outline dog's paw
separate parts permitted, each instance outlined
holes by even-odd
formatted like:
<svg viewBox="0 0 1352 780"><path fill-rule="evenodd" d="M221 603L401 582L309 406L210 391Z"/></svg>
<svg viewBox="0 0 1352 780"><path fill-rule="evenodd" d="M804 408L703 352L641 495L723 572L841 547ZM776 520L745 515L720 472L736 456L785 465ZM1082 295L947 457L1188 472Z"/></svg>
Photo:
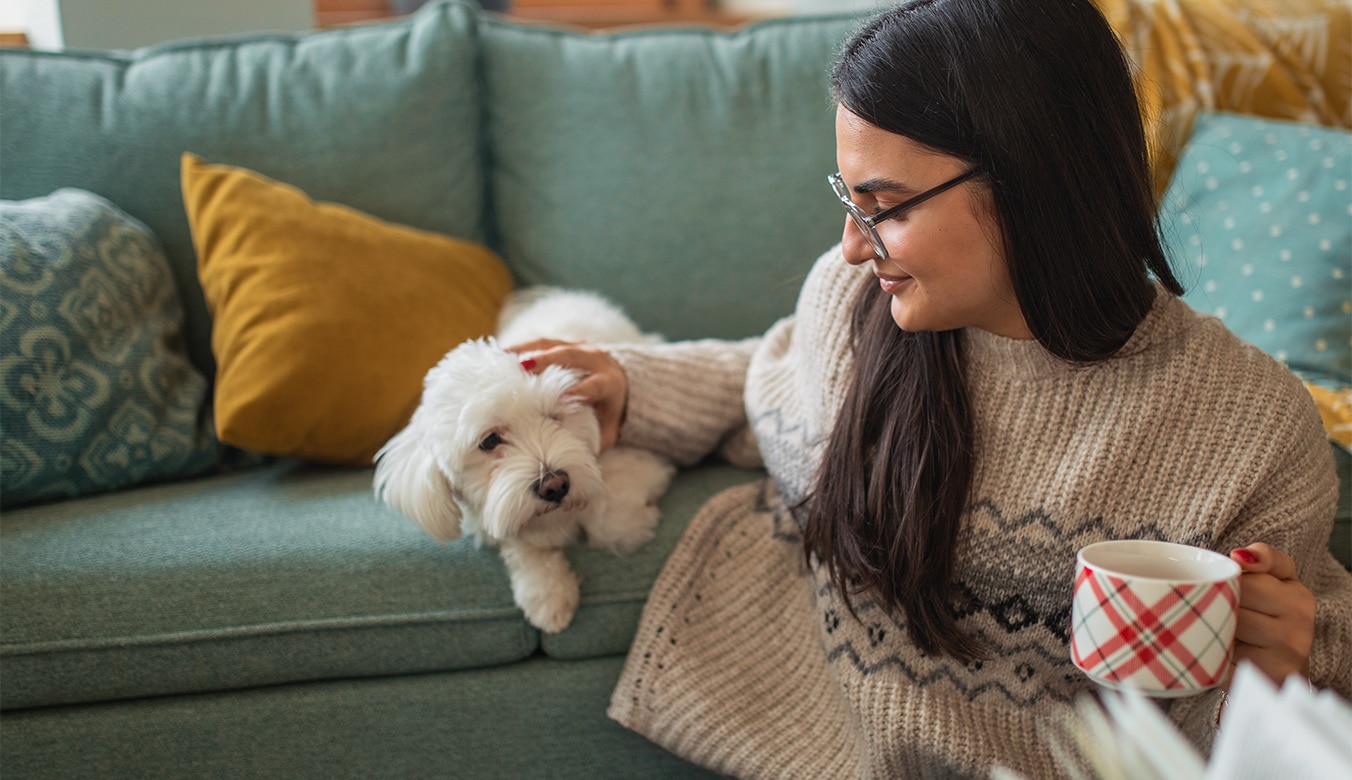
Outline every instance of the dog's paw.
<svg viewBox="0 0 1352 780"><path fill-rule="evenodd" d="M571 568L563 550L559 548L539 547L516 540L503 540L500 551L511 581L513 599L532 625L547 633L558 633L568 626L578 606L580 598L580 579Z"/></svg>
<svg viewBox="0 0 1352 780"><path fill-rule="evenodd" d="M580 597L579 579L570 571L567 576L555 579L548 587L538 588L519 588L515 598L531 625L547 633L559 633L568 626L579 605Z"/></svg>

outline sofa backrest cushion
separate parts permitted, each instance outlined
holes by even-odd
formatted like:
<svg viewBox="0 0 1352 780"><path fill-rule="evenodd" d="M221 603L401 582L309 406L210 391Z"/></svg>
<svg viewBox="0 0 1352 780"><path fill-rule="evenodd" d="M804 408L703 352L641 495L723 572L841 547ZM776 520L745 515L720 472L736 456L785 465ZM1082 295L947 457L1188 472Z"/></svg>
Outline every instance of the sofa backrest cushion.
<svg viewBox="0 0 1352 780"><path fill-rule="evenodd" d="M163 242L185 303L189 350L195 363L210 375L209 320L196 277L195 260L179 189L179 155L188 150L217 162L243 166L294 184L320 200L337 200L382 219L473 240L482 240L483 172L479 147L480 114L473 10L459 5L437 5L402 22L293 35L271 35L169 44L127 53L52 53L0 49L0 198L25 200L69 185L99 193L147 225Z"/></svg>
<svg viewBox="0 0 1352 780"><path fill-rule="evenodd" d="M729 33L702 29L645 30L604 35L535 28L488 20L481 25L492 211L504 256L523 283L564 285L599 290L625 308L645 328L672 338L757 336L777 318L789 313L810 263L840 238L844 218L825 178L835 170L834 111L828 95L829 68L838 45L859 22L852 16L774 20Z"/></svg>

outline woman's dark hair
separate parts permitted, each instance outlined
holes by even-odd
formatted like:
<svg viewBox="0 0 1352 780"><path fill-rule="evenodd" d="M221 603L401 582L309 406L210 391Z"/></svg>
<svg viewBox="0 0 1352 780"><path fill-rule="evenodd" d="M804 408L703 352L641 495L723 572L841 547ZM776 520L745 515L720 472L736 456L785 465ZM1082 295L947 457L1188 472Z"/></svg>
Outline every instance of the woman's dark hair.
<svg viewBox="0 0 1352 780"><path fill-rule="evenodd" d="M875 126L982 169L973 185L988 188L1015 294L1031 333L1050 354L1077 364L1109 359L1125 344L1150 310L1156 293L1150 273L1173 294L1182 294L1159 242L1146 143L1129 66L1111 27L1089 0L914 0L873 17L844 45L831 73L836 103ZM853 375L806 508L805 554L822 562L852 612L851 594L871 593L893 614L904 614L908 635L922 650L970 661L983 655L982 645L957 627L955 561L971 487L974 439L960 331L904 332L891 319L889 297L871 280L860 289L852 319Z"/></svg>

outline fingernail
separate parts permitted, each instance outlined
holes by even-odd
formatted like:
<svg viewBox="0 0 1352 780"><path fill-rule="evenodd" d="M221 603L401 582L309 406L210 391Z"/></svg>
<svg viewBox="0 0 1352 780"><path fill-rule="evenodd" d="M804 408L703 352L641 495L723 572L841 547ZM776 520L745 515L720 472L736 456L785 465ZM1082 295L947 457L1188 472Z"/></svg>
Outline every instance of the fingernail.
<svg viewBox="0 0 1352 780"><path fill-rule="evenodd" d="M1247 549L1239 548L1241 549L1236 549L1231 552L1231 558L1237 558L1241 563L1248 564L1258 563L1258 557L1253 553Z"/></svg>
<svg viewBox="0 0 1352 780"><path fill-rule="evenodd" d="M520 361L520 364L523 369L528 372L534 370L537 364L535 360L530 358L527 358Z"/></svg>

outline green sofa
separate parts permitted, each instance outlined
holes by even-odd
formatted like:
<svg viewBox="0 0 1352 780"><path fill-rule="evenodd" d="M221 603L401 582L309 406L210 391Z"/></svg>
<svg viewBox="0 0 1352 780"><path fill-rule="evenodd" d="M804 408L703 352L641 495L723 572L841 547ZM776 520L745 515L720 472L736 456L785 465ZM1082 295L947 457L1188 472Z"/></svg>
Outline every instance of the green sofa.
<svg viewBox="0 0 1352 780"><path fill-rule="evenodd" d="M0 51L0 199L41 199L65 187L93 192L135 219L162 244L181 314L183 352L202 381L191 456L124 479L129 486L7 506L0 524L0 770L6 778L153 777L693 777L708 775L606 719L605 710L651 584L692 514L711 494L762 475L713 461L682 471L661 504L665 516L655 541L626 558L578 548L571 556L583 579L581 608L566 632L543 636L515 608L500 559L465 540L442 546L372 496L371 471L240 452L211 440L212 331L179 186L181 153L254 170L385 220L487 244L502 256L519 284L554 284L600 290L621 303L646 328L673 338L752 336L791 311L799 283L815 258L838 239L843 222L825 181L835 166L827 71L835 48L858 21L850 16L787 18L733 32L660 28L600 36L519 24L443 1L396 22L310 33L183 42L119 53ZM22 440L5 430L3 491L11 489ZM1347 564L1345 524L1334 543ZM1346 361L1346 336L1333 357Z"/></svg>

